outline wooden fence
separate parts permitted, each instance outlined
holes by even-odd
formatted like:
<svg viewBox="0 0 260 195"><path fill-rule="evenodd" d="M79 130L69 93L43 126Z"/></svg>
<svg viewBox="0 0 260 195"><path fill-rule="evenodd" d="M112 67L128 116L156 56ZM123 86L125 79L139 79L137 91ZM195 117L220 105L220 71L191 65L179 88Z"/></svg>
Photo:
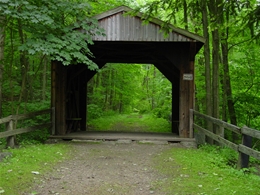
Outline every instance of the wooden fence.
<svg viewBox="0 0 260 195"><path fill-rule="evenodd" d="M241 128L215 118L205 115L193 110L190 110L191 122L191 127L192 129L200 131L200 132L216 141L222 145L226 146L238 152L239 153L238 164L238 168L247 168L248 166L249 160L249 156L251 156L259 160L260 160L260 152L251 148L252 142L252 138L255 138L260 139L260 131L245 126ZM224 138L223 135L218 135L202 127L195 123L193 118L195 115L198 119L202 119L206 121L210 122L215 125L219 128L223 130L228 130L238 134L242 136L241 144L237 144L230 141Z"/></svg>
<svg viewBox="0 0 260 195"><path fill-rule="evenodd" d="M15 135L25 133L30 132L44 128L50 128L51 126L51 133L53 134L55 131L55 122L54 118L55 114L55 109L53 108L49 109L34 112L30 113L15 115L11 115L7 117L0 119L0 124L6 124L6 131L2 132L0 132L0 138L7 138L7 147L9 147L13 148L15 145L14 141L14 137ZM48 123L40 124L28 127L22 128L14 129L14 122L16 122L19 120L30 119L36 116L42 115L45 114L50 114L51 116L51 121Z"/></svg>

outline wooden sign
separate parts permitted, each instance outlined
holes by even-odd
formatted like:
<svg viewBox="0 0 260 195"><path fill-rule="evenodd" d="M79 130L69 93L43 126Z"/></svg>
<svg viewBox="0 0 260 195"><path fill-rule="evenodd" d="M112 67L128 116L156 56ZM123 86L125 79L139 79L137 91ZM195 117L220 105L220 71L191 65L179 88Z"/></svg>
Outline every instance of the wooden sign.
<svg viewBox="0 0 260 195"><path fill-rule="evenodd" d="M184 72L183 76L183 80L189 80L189 81L193 80L193 74L185 74Z"/></svg>

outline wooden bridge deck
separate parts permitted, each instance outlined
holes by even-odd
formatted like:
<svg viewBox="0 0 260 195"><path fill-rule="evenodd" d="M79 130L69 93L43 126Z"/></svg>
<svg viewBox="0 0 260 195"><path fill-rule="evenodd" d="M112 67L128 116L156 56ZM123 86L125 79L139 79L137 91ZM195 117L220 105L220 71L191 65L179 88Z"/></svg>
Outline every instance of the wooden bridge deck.
<svg viewBox="0 0 260 195"><path fill-rule="evenodd" d="M90 140L130 140L134 141L147 140L165 141L172 142L195 142L195 138L182 138L175 134L169 133L151 133L131 132L107 132L109 131L103 132L83 131L77 131L79 132L75 132L64 135L53 135L49 137L52 139L69 139Z"/></svg>

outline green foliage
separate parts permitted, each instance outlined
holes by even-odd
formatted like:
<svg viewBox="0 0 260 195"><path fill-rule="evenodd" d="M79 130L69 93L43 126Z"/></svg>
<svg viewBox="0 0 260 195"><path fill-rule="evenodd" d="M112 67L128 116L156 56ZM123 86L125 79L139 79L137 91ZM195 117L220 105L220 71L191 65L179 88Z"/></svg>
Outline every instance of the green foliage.
<svg viewBox="0 0 260 195"><path fill-rule="evenodd" d="M164 119L169 120L169 117L171 113L170 114L169 107L157 107L159 108L155 108L152 112L153 113L155 117L159 118L163 118Z"/></svg>
<svg viewBox="0 0 260 195"><path fill-rule="evenodd" d="M171 112L171 83L152 65L148 64L144 65L132 64L133 65L125 64L108 64L99 71L88 84L88 95L89 99L88 104L90 105L94 104L104 111L112 110L121 113L131 113L135 109L139 110L139 114L148 113L152 110L156 109L165 115L159 117L164 117Z"/></svg>
<svg viewBox="0 0 260 195"><path fill-rule="evenodd" d="M41 129L28 133L20 134L16 136L16 141L21 145L38 144L43 143L48 139L50 135L49 131L51 131L48 129Z"/></svg>
<svg viewBox="0 0 260 195"><path fill-rule="evenodd" d="M45 1L47 0L35 1L15 1L9 0L7 1L1 1L0 10L6 18L8 18L7 22L18 22L20 30L22 30L28 35L23 38L27 40L18 48L22 51L26 51L31 55L39 53L50 56L52 60L56 60L61 62L65 65L81 63L88 65L88 69L97 69L97 65L90 60L90 57L94 57L88 48L89 43L93 45L92 36L96 34L101 36L104 32L98 28L97 21L91 17L87 17L87 15L91 10L89 3L82 3L70 1L55 0Z"/></svg>
<svg viewBox="0 0 260 195"><path fill-rule="evenodd" d="M88 1L93 9L92 13L93 15L100 14L110 9L114 9L113 8L123 5L127 5L124 3L127 3L127 0L88 0L87 3Z"/></svg>
<svg viewBox="0 0 260 195"><path fill-rule="evenodd" d="M88 104L87 107L88 116L87 114L88 120L91 120L99 118L102 116L102 109L97 106L99 105L92 104Z"/></svg>
<svg viewBox="0 0 260 195"><path fill-rule="evenodd" d="M52 166L56 164L62 160L68 159L69 157L68 153L69 149L69 145L57 144L53 145L35 145L25 146L21 148L15 149L5 150L12 153L12 157L9 157L0 163L0 187L6 192L3 194L19 194L22 192L28 191L33 183L34 179L38 175L35 175L31 172L37 172L41 175L45 173L50 170L51 170Z"/></svg>
<svg viewBox="0 0 260 195"><path fill-rule="evenodd" d="M227 165L226 157L215 151L219 149L214 149L207 146L197 150L193 149L173 148L155 157L154 158L154 164L160 172L168 175L163 179L153 184L154 187L162 190L167 194L217 194L252 194L256 195L259 194L259 184L260 180L259 176L249 173L245 173L244 170L237 170Z"/></svg>
<svg viewBox="0 0 260 195"><path fill-rule="evenodd" d="M216 162L223 165L223 164L226 165L236 168L237 164L238 157L238 153L231 149L230 148L217 146L211 145L209 145L205 144L207 145L202 145L200 146L200 150L202 150L211 154L215 156L214 157L212 160L212 163Z"/></svg>

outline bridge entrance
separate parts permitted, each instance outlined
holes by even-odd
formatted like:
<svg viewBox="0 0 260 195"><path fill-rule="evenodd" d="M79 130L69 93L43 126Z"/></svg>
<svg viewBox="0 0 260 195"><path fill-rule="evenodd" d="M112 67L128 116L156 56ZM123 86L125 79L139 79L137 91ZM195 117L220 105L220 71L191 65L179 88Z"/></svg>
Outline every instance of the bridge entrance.
<svg viewBox="0 0 260 195"><path fill-rule="evenodd" d="M93 36L94 45L89 47L94 56L93 61L101 68L107 63L130 63L153 64L159 69L172 84L172 119L178 123L178 126L173 124L172 132L176 133L183 138L192 138L194 133L189 130L189 110L194 108L194 62L195 56L202 46L204 42L204 38L173 26L170 26L171 31L167 37L165 37L161 27L162 21L155 19L151 20L148 25L144 25L141 17L141 13L136 16L125 15L126 12L131 11L129 7L122 6L96 16L100 26L105 29L106 36ZM87 83L97 72L89 70L86 65L81 64L65 66L58 62L52 61L52 95L51 102L52 106L56 108L55 116L56 126L55 135L64 135L68 133L68 127L75 125L80 124L81 130L86 130L86 115Z"/></svg>

